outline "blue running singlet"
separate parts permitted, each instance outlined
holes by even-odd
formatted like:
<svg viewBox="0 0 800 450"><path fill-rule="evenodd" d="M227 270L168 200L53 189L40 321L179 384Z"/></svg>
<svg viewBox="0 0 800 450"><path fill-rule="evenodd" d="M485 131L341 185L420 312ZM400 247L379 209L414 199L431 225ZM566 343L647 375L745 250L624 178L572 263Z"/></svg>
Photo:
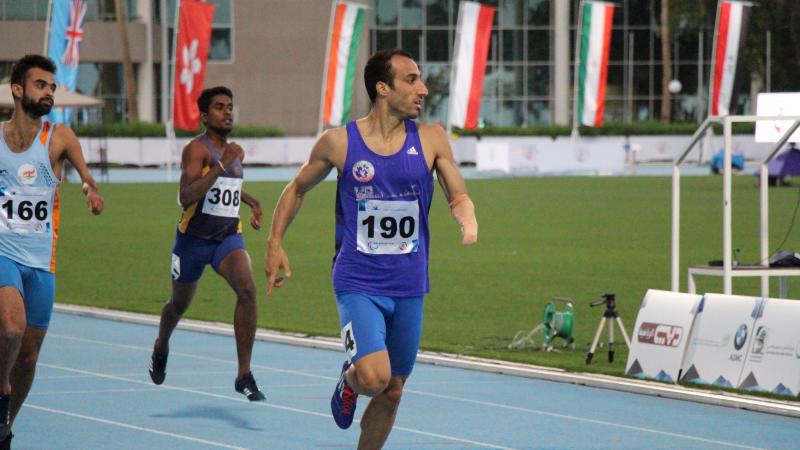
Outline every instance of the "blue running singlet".
<svg viewBox="0 0 800 450"><path fill-rule="evenodd" d="M224 168L226 172L218 177L203 199L189 206L183 212L177 229L181 233L199 238L221 242L229 235L242 232L242 227L239 216L243 178L243 168L241 160L237 159ZM208 148L211 154L211 161L209 166L204 166L201 173L205 175L213 166L217 165L221 155L215 145L203 134L196 138Z"/></svg>
<svg viewBox="0 0 800 450"><path fill-rule="evenodd" d="M343 172L338 176L336 206L336 252L333 263L332 277L334 292L356 292L384 296L421 296L429 291L428 264L429 238L428 216L433 190L433 178L426 163L416 125L412 120L405 120L406 139L399 151L389 156L378 155L367 147L354 121L347 124L348 146Z"/></svg>

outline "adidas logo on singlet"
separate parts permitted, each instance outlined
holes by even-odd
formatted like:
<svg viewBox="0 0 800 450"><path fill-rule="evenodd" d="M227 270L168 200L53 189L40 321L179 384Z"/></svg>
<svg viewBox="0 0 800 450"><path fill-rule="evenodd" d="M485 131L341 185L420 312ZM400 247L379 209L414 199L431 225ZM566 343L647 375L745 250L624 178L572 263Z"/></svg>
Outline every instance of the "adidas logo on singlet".
<svg viewBox="0 0 800 450"><path fill-rule="evenodd" d="M415 147L412 146L412 147L408 149L406 153L409 155L418 155L418 153Z"/></svg>

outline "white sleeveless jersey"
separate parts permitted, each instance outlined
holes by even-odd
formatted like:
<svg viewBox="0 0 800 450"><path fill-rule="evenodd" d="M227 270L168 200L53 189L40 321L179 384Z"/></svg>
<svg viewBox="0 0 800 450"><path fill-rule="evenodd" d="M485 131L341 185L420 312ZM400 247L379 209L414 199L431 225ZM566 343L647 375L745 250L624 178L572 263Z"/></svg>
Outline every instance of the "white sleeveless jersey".
<svg viewBox="0 0 800 450"><path fill-rule="evenodd" d="M41 129L28 149L18 153L12 152L5 141L5 124L0 122L0 254L21 264L51 272L55 272L55 248L58 235L59 213L58 189L60 182L56 177L51 166L48 149L54 126L49 122L43 121Z"/></svg>

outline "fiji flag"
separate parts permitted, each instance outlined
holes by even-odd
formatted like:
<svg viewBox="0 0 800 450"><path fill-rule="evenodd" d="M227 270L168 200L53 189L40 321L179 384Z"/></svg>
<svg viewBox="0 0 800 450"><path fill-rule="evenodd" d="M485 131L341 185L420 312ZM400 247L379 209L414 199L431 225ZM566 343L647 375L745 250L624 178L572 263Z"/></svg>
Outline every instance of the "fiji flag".
<svg viewBox="0 0 800 450"><path fill-rule="evenodd" d="M57 66L55 80L59 89L75 90L78 70L80 44L83 39L83 28L87 7L86 0L52 0L53 9L51 15L48 55ZM54 108L48 118L55 123L71 123L70 109Z"/></svg>

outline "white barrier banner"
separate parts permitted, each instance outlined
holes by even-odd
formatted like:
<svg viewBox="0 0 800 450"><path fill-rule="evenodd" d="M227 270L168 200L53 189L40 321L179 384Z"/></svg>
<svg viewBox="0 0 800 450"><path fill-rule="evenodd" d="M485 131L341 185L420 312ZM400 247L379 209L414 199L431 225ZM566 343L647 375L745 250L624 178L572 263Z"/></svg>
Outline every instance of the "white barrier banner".
<svg viewBox="0 0 800 450"><path fill-rule="evenodd" d="M766 391L782 395L796 396L800 390L800 326L800 304L797 300L767 299L763 308L763 313L756 321L748 346L749 351L745 360L744 367L738 386L741 390Z"/></svg>
<svg viewBox="0 0 800 450"><path fill-rule="evenodd" d="M696 311L702 296L698 295L655 290L651 289L646 293L639 310L631 339L631 345L626 366L626 375L674 383L678 380L683 358L685 353Z"/></svg>
<svg viewBox="0 0 800 450"><path fill-rule="evenodd" d="M761 313L764 302L762 298L715 294L705 294L699 305L682 370L681 380L690 382L731 388L736 386L741 376L748 347L756 319Z"/></svg>
<svg viewBox="0 0 800 450"><path fill-rule="evenodd" d="M559 174L582 173L612 174L622 172L625 167L625 151L622 146L610 143L596 143L592 144L545 140L525 140L507 139L502 142L486 139L477 143L476 156L476 170L500 170L508 173L514 170L528 171L539 174Z"/></svg>

